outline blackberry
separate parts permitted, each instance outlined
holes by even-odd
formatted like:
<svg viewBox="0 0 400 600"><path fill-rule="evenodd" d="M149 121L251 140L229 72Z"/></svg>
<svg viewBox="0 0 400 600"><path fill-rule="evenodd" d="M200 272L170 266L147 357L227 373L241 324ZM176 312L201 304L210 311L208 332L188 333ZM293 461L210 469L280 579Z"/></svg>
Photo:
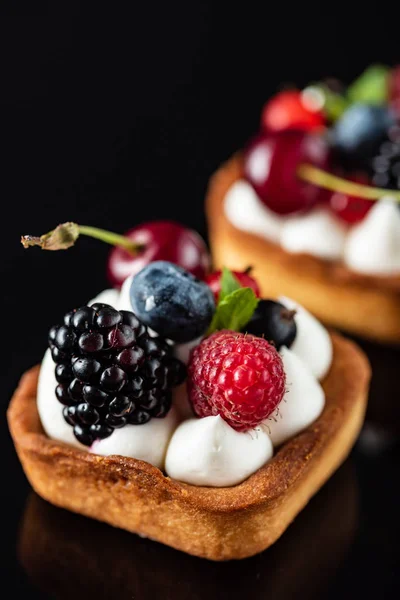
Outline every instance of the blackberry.
<svg viewBox="0 0 400 600"><path fill-rule="evenodd" d="M172 346L162 339L150 337L146 326L132 312L116 310L110 306L98 303L91 307L85 306L65 314L62 325L51 327L48 338L53 359L56 364L55 372L58 385L55 391L56 398L63 406L63 418L73 429L75 437L83 444L89 446L97 439L103 439L111 435L115 429L130 424L141 425L153 418L163 418L171 408L172 398L171 388L183 382L186 376L186 366L172 355Z"/></svg>
<svg viewBox="0 0 400 600"><path fill-rule="evenodd" d="M384 188L395 189L400 189L400 125L396 125L389 129L387 136L380 146L378 152L371 162L372 180L373 185Z"/></svg>

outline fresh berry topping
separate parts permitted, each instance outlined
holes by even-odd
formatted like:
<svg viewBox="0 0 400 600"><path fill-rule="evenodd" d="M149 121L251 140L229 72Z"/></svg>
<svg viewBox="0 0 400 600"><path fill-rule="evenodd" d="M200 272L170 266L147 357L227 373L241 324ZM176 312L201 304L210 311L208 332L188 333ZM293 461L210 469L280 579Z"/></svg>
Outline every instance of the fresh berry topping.
<svg viewBox="0 0 400 600"><path fill-rule="evenodd" d="M287 90L278 94L269 101L264 107L262 113L261 122L262 128L266 131L281 131L290 129L310 131L323 128L325 121L320 102L315 101L310 94L308 96L297 90Z"/></svg>
<svg viewBox="0 0 400 600"><path fill-rule="evenodd" d="M300 164L305 163L327 169L329 162L329 154L328 147L321 136L294 131L284 131L284 132L265 135L261 135L254 139L246 149L244 157L244 169L245 175L264 204L277 214L285 214L308 209L316 203L320 194L319 188L307 182L302 181L297 175L297 170Z"/></svg>
<svg viewBox="0 0 400 600"><path fill-rule="evenodd" d="M220 415L229 425L238 431L245 431L256 426L271 415L283 398L285 391L285 375L282 360L276 349L264 339L250 335L225 331L220 331L207 338L193 350L188 368L188 393L195 412L200 417Z"/></svg>
<svg viewBox="0 0 400 600"><path fill-rule="evenodd" d="M371 161L372 173L372 183L377 187L393 189L400 189L400 126L396 125L389 129L386 139L382 142L376 155Z"/></svg>
<svg viewBox="0 0 400 600"><path fill-rule="evenodd" d="M131 304L134 312L142 322L163 337L181 343L187 342L196 338L205 333L211 321L215 308L213 294L207 285L180 267L169 262L157 261L147 266L133 278L130 291Z"/></svg>
<svg viewBox="0 0 400 600"><path fill-rule="evenodd" d="M172 347L160 338L150 338L147 329L134 314L126 311L119 312L107 305L97 303L89 310L86 306L72 312L64 321L71 324L51 328L48 341L56 364L55 371L58 384L55 391L56 397L64 407L63 415L67 423L73 427L76 438L85 445L91 445L95 439L102 439L110 435L114 429L128 424L143 424L154 418L164 417L170 409L172 400L171 388L182 383L186 376L186 366L172 355Z"/></svg>
<svg viewBox="0 0 400 600"><path fill-rule="evenodd" d="M260 289L257 282L250 274L251 269L247 269L246 271L242 272L236 271L232 271L233 276L236 278L241 287L248 287L252 289L257 297L259 298L261 294ZM218 270L208 275L205 281L212 291L217 304L219 297L221 290L221 281L222 271Z"/></svg>
<svg viewBox="0 0 400 600"><path fill-rule="evenodd" d="M294 317L295 312L287 309L285 306L278 302L270 300L260 300L256 309L253 315L245 329L245 331L256 336L261 337L273 344L278 350L283 346L290 347L296 337L297 329Z"/></svg>
<svg viewBox="0 0 400 600"><path fill-rule="evenodd" d="M339 159L346 167L351 168L354 166L363 166L367 159L375 155L380 144L385 137L388 130L394 122L394 118L392 113L386 106L375 106L364 104L356 103L346 110L341 117L336 123L332 130L332 142Z"/></svg>
<svg viewBox="0 0 400 600"><path fill-rule="evenodd" d="M74 330L79 332L88 330L92 329L96 313L92 307L86 306L75 311L71 318L71 325Z"/></svg>
<svg viewBox="0 0 400 600"><path fill-rule="evenodd" d="M195 231L188 229L177 223L169 221L153 221L134 228L126 232L126 237L138 246L138 252L134 255L120 247L112 248L108 261L108 277L113 286L120 287L127 277L140 271L145 265L155 261L163 260L176 264L188 271L198 278L203 279L208 271L210 262L208 250L203 240Z"/></svg>
<svg viewBox="0 0 400 600"><path fill-rule="evenodd" d="M325 192L331 209L342 221L352 225L357 223L363 220L373 205L371 201L344 193L338 192ZM352 175L348 175L347 179L351 181L367 185L370 183L368 175L364 173L359 173Z"/></svg>

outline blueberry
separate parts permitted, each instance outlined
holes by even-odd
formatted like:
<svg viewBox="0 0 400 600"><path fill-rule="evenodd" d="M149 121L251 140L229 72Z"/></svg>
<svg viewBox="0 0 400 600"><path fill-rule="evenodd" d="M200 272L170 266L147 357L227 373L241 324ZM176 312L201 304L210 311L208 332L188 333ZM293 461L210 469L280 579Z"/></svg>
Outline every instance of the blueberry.
<svg viewBox="0 0 400 600"><path fill-rule="evenodd" d="M394 119L393 115L387 107L381 106L375 106L358 103L350 107L335 124L332 133L332 142L334 147L344 159L353 159L356 161L362 161L370 157L375 154L382 140L385 136L388 130L394 123Z"/></svg>
<svg viewBox="0 0 400 600"><path fill-rule="evenodd" d="M296 337L297 329L294 317L294 311L290 311L283 305L278 302L270 300L260 300L258 305L251 319L247 325L244 331L265 339L269 342L273 342L278 350L283 346L290 347Z"/></svg>
<svg viewBox="0 0 400 600"><path fill-rule="evenodd" d="M205 333L211 321L215 308L215 304L213 294L208 286L180 267L165 261L156 261L149 264L133 278L130 291L130 295L133 311L142 322L163 337L181 343L188 342Z"/></svg>

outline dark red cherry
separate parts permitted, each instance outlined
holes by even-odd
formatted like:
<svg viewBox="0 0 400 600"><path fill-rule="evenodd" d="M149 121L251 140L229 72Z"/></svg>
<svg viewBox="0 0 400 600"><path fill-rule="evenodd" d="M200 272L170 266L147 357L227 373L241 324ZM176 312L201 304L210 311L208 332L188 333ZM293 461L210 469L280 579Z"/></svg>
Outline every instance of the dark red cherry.
<svg viewBox="0 0 400 600"><path fill-rule="evenodd" d="M283 215L311 208L319 199L321 192L320 188L299 178L297 172L299 165L305 163L327 170L329 166L330 158L329 148L324 138L320 135L297 131L290 130L274 133L260 134L250 142L244 153L244 175L254 188L257 194L265 205L276 213Z"/></svg>
<svg viewBox="0 0 400 600"><path fill-rule="evenodd" d="M108 278L114 287L120 287L127 277L138 272L150 262L160 260L171 262L182 267L200 279L204 279L209 269L210 260L206 246L202 238L193 230L188 229L177 223L170 221L153 221L134 228L126 232L125 236L131 240L134 244L139 246L139 250L133 255L120 247L113 248L110 253L107 266Z"/></svg>

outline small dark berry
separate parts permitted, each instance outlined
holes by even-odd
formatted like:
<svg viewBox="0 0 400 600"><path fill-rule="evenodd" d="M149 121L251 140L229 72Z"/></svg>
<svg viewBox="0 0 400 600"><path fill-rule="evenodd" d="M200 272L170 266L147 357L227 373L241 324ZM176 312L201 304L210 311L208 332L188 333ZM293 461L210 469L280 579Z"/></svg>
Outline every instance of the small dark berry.
<svg viewBox="0 0 400 600"><path fill-rule="evenodd" d="M103 424L99 424L92 425L90 428L90 432L94 439L104 439L110 436L113 432L113 428Z"/></svg>
<svg viewBox="0 0 400 600"><path fill-rule="evenodd" d="M98 328L110 328L115 326L122 322L122 317L120 313L116 310L110 306L106 305L99 309L96 313L96 324Z"/></svg>
<svg viewBox="0 0 400 600"><path fill-rule="evenodd" d="M121 310L120 313L122 317L122 322L127 325L131 327L135 333L143 328L143 326L135 314L129 311Z"/></svg>
<svg viewBox="0 0 400 600"><path fill-rule="evenodd" d="M127 325L121 323L110 330L107 337L108 342L109 346L113 349L120 349L127 348L135 343L135 335L132 329Z"/></svg>
<svg viewBox="0 0 400 600"><path fill-rule="evenodd" d="M97 360L93 358L85 357L79 357L73 361L72 368L74 374L77 378L86 383L91 383L96 377L99 373L101 369L101 363Z"/></svg>
<svg viewBox="0 0 400 600"><path fill-rule="evenodd" d="M129 395L132 399L139 399L143 395L144 391L144 380L142 376L138 375L131 379L126 386L124 392Z"/></svg>
<svg viewBox="0 0 400 600"><path fill-rule="evenodd" d="M91 353L95 352L99 352L103 348L104 342L104 338L100 333L96 332L86 332L80 335L78 343L80 348L83 352Z"/></svg>
<svg viewBox="0 0 400 600"><path fill-rule="evenodd" d="M295 311L290 311L281 303L270 300L260 300L252 317L243 331L250 333L258 337L262 337L268 341L273 343L278 350L283 346L290 347L295 339L297 331L295 319L294 320Z"/></svg>
<svg viewBox="0 0 400 600"><path fill-rule="evenodd" d="M71 365L67 363L61 363L56 366L55 373L56 379L58 383L69 383L73 379L73 375Z"/></svg>
<svg viewBox="0 0 400 600"><path fill-rule="evenodd" d="M115 392L120 391L126 382L127 377L124 371L120 368L116 366L111 366L103 371L100 378L100 384L106 391Z"/></svg>
<svg viewBox="0 0 400 600"><path fill-rule="evenodd" d="M165 360L165 364L168 370L167 375L167 382L169 387L172 387L180 385L185 381L187 374L186 367L184 363L178 359L174 357L169 357Z"/></svg>
<svg viewBox="0 0 400 600"><path fill-rule="evenodd" d="M132 402L127 396L121 395L112 400L109 405L109 411L112 416L119 417L123 416L130 412L132 406Z"/></svg>
<svg viewBox="0 0 400 600"><path fill-rule="evenodd" d="M65 353L55 346L51 346L51 353L53 360L56 364L59 364L67 361L69 357L68 358L68 354Z"/></svg>
<svg viewBox="0 0 400 600"><path fill-rule="evenodd" d="M151 418L150 414L146 410L138 409L129 414L128 418L128 422L133 425L141 425L147 423Z"/></svg>
<svg viewBox="0 0 400 600"><path fill-rule="evenodd" d="M123 416L121 417L117 417L110 414L107 414L105 418L105 424L111 427L116 428L120 428L124 427L127 423L127 418Z"/></svg>
<svg viewBox="0 0 400 600"><path fill-rule="evenodd" d="M73 310L69 312L64 316L64 322L65 326L70 327L72 327L72 318L76 311L74 310Z"/></svg>
<svg viewBox="0 0 400 600"><path fill-rule="evenodd" d="M95 303L91 305L92 309L96 312L97 312L102 308L110 306L104 303Z"/></svg>
<svg viewBox="0 0 400 600"><path fill-rule="evenodd" d="M93 435L90 430L89 428L85 428L79 425L75 425L73 431L76 438L80 443L87 446L91 446L94 440Z"/></svg>
<svg viewBox="0 0 400 600"><path fill-rule="evenodd" d="M70 405L74 404L74 400L71 397L67 386L63 384L58 384L55 391L57 399L60 403L66 406L70 406Z"/></svg>
<svg viewBox="0 0 400 600"><path fill-rule="evenodd" d="M65 420L69 425L73 426L77 424L79 424L79 418L76 413L76 406L65 406L63 409L63 415Z"/></svg>
<svg viewBox="0 0 400 600"><path fill-rule="evenodd" d="M53 344L54 344L57 332L58 332L59 326L53 326L49 331L48 337L48 341Z"/></svg>
<svg viewBox="0 0 400 600"><path fill-rule="evenodd" d="M165 365L157 358L152 358L147 361L144 367L144 373L146 384L148 390L150 385L152 387L153 385L157 387L164 388L166 384L167 376L167 369Z"/></svg>
<svg viewBox="0 0 400 600"><path fill-rule="evenodd" d="M83 389L84 385L79 379L75 378L76 379L73 379L69 386L69 393L72 399L76 401L77 402L81 401L83 398Z"/></svg>
<svg viewBox="0 0 400 600"><path fill-rule="evenodd" d="M147 392L143 394L143 395L140 399L140 407L150 411L155 408L156 408L160 401L164 398L165 394L161 389L153 388Z"/></svg>
<svg viewBox="0 0 400 600"><path fill-rule="evenodd" d="M55 342L56 347L65 352L72 351L76 343L77 339L76 335L73 330L63 325L58 330L55 339L54 344Z"/></svg>
<svg viewBox="0 0 400 600"><path fill-rule="evenodd" d="M95 408L86 403L80 403L76 408L76 412L81 422L86 425L93 425L98 422L100 418L99 414Z"/></svg>
<svg viewBox="0 0 400 600"><path fill-rule="evenodd" d="M171 407L172 403L172 394L169 392L168 394L164 396L164 400L157 406L151 410L151 416L157 418L161 418L165 417L168 413Z"/></svg>
<svg viewBox="0 0 400 600"><path fill-rule="evenodd" d="M97 387L92 385L83 385L83 399L91 405L99 408L102 407L111 400L112 396L105 392L101 390Z"/></svg>
<svg viewBox="0 0 400 600"><path fill-rule="evenodd" d="M171 353L171 347L165 342L156 338L147 337L139 342L141 347L147 355L159 357L163 357Z"/></svg>
<svg viewBox="0 0 400 600"><path fill-rule="evenodd" d="M79 332L91 329L93 327L95 315L96 314L92 307L86 306L77 309L72 317L72 326Z"/></svg>
<svg viewBox="0 0 400 600"><path fill-rule="evenodd" d="M145 358L145 353L143 349L137 346L133 346L135 347L125 349L117 355L116 360L117 364L124 370L129 373L135 373L143 363Z"/></svg>

